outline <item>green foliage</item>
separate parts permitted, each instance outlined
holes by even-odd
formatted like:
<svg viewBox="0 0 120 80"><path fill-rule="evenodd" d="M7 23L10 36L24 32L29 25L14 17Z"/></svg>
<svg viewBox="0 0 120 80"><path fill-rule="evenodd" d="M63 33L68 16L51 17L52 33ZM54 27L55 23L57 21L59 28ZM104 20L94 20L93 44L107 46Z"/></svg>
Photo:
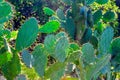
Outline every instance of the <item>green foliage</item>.
<svg viewBox="0 0 120 80"><path fill-rule="evenodd" d="M81 39L80 43L82 44L88 42L92 36L92 30L90 28L86 28L84 33Z"/></svg>
<svg viewBox="0 0 120 80"><path fill-rule="evenodd" d="M31 68L32 66L32 56L27 50L23 50L22 53L22 60L26 65L26 66Z"/></svg>
<svg viewBox="0 0 120 80"><path fill-rule="evenodd" d="M83 61L84 61L88 64L93 63L95 60L95 55L94 57L95 53L94 55L94 50L93 46L89 43L87 43L83 45L82 48L82 53L83 51L82 55Z"/></svg>
<svg viewBox="0 0 120 80"><path fill-rule="evenodd" d="M115 38L112 42L110 48L110 54L111 52L112 56L116 56L113 58L113 63L120 64L120 55L119 57L120 53L120 45L119 47L120 43L120 38L118 37L119 38ZM115 66L115 65L114 64L114 66Z"/></svg>
<svg viewBox="0 0 120 80"><path fill-rule="evenodd" d="M86 74L86 78L87 80L91 80L94 76L96 76L97 73L107 64L108 64L109 61L111 56L108 54L106 55L105 55L97 61L95 65L91 66L87 66L89 67L85 70L87 71Z"/></svg>
<svg viewBox="0 0 120 80"><path fill-rule="evenodd" d="M57 15L61 20L65 20L65 18L63 10L59 8L59 9L56 10ZM66 0L68 1L70 0Z"/></svg>
<svg viewBox="0 0 120 80"><path fill-rule="evenodd" d="M95 10L91 10L91 9L90 5L99 3L98 5L108 3L104 0L99 1L91 0L86 0L86 2L83 1L85 0L61 0L64 1L60 4L67 6L64 10L61 6L61 8L57 9L56 13L51 9L47 7L43 8L44 13L48 15L48 16L52 16L51 20L45 24L38 24L38 22L35 17L34 19L33 17L26 20L24 24L21 26L20 30L16 31L9 30L5 27L5 23L4 19L0 18L1 19L3 20L3 24L0 24L0 69L3 74L7 79L8 80L13 80L17 77L19 79L25 78L29 80L44 80L48 79L53 80L65 80L63 79L71 80L72 78L67 79L67 75L70 75L71 73L75 73L77 79L86 80L93 80L91 79L97 80L98 77L101 78L101 76L105 76L106 79L110 79L110 77L114 80L112 75L118 71L119 71L120 57L119 55L120 51L119 47L120 41L119 37L114 39L113 40L114 35L114 31L112 27L105 27L107 26L102 24L104 23L108 24L115 20L115 14L113 15L112 11L114 12L114 10L109 11L107 12L105 11L101 8ZM7 11L3 13L5 14L4 15L0 15L0 17L5 17L5 18L9 16L9 14L11 15L12 8L11 7L8 2L3 1L5 2L0 2L1 6L0 5L1 8L3 4L7 5L8 3L8 8L6 5ZM35 6L33 11L31 7L32 12L37 11L37 5L33 4L32 3L32 2L36 2L39 3L39 0L34 0L36 1L31 0L31 1L31 4L27 5L23 5L30 7L30 5ZM47 35L44 40L42 39L44 42L40 43L40 38L42 33L48 33L44 35ZM58 34L57 31L63 27L68 34L68 36L65 32L61 32L61 30ZM19 2L20 4L18 4L16 8L21 4L26 3L23 1L13 1L13 3ZM25 1L29 4L29 0ZM38 25L42 25L39 29ZM14 39L16 42L16 44L14 44ZM41 7L40 10L37 12L41 12ZM111 22L107 20L112 20ZM108 12L111 13L108 15ZM107 15L109 16L107 18L106 15ZM93 21L94 19L94 23L93 25ZM22 65L22 69L21 71L21 67ZM26 13L22 13L25 14L26 16ZM71 69L68 68L71 67ZM96 12L91 12L94 11ZM34 41L37 40L36 42Z"/></svg>
<svg viewBox="0 0 120 80"><path fill-rule="evenodd" d="M17 51L13 51L13 59L12 57L11 61L8 62L3 65L2 68L3 75L8 79L6 80L14 80L15 77L20 73L21 69L19 57L17 53L15 52Z"/></svg>
<svg viewBox="0 0 120 80"><path fill-rule="evenodd" d="M86 0L86 2L88 5L91 4L97 0Z"/></svg>
<svg viewBox="0 0 120 80"><path fill-rule="evenodd" d="M39 32L44 33L51 33L55 32L59 29L60 25L60 23L59 22L54 20L55 21L50 21L45 24L41 27L40 26Z"/></svg>
<svg viewBox="0 0 120 80"><path fill-rule="evenodd" d="M64 62L67 56L67 50L69 46L69 40L68 42L67 37L63 37L61 38L60 38L56 44L55 51L55 56L60 62Z"/></svg>
<svg viewBox="0 0 120 80"><path fill-rule="evenodd" d="M33 64L34 67L36 72L37 72L40 77L44 76L47 63L47 57L45 53L44 54L44 50L43 45L39 44L41 45L36 46L34 51L32 53L34 59ZM39 65L38 63L39 61Z"/></svg>
<svg viewBox="0 0 120 80"><path fill-rule="evenodd" d="M97 0L95 1L99 4L105 4L110 0Z"/></svg>
<svg viewBox="0 0 120 80"><path fill-rule="evenodd" d="M12 16L12 9L10 4L6 2L2 2L4 3L0 3L0 24L1 24L9 20Z"/></svg>
<svg viewBox="0 0 120 80"><path fill-rule="evenodd" d="M107 27L103 32L100 38L99 45L99 50L100 54L104 54L108 53L110 46L110 44L112 40L114 35L113 28L111 27Z"/></svg>
<svg viewBox="0 0 120 80"><path fill-rule="evenodd" d="M63 63L58 63L60 62L56 63L50 66L46 72L46 74L45 74L47 79L54 80L60 80L63 75L64 75L65 69L65 64Z"/></svg>
<svg viewBox="0 0 120 80"><path fill-rule="evenodd" d="M107 22L110 22L114 20L116 15L115 14L113 11L107 11L103 16L103 20Z"/></svg>
<svg viewBox="0 0 120 80"><path fill-rule="evenodd" d="M51 9L47 7L44 7L43 10L46 15L52 15L56 13Z"/></svg>
<svg viewBox="0 0 120 80"><path fill-rule="evenodd" d="M46 37L44 41L44 46L48 53L50 54L54 54L55 52L54 53L55 49L56 40L55 35L50 35L46 36Z"/></svg>
<svg viewBox="0 0 120 80"><path fill-rule="evenodd" d="M93 15L94 24L97 24L100 20L102 17L102 11L101 10L97 10Z"/></svg>
<svg viewBox="0 0 120 80"><path fill-rule="evenodd" d="M11 60L12 56L11 53L7 52L2 53L1 50L3 49L0 49L0 67L4 64Z"/></svg>
<svg viewBox="0 0 120 80"><path fill-rule="evenodd" d="M16 41L16 49L19 50L23 50L23 49L28 47L36 40L38 32L38 27L37 20L35 18L31 18L27 20L22 26L18 33ZM31 23L32 23L32 24L31 25Z"/></svg>

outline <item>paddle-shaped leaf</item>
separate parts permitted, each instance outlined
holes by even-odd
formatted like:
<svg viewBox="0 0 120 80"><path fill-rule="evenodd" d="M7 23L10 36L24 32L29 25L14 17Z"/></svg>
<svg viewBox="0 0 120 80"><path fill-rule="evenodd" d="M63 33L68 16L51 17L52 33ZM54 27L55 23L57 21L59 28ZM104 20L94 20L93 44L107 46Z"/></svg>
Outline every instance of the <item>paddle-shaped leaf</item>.
<svg viewBox="0 0 120 80"><path fill-rule="evenodd" d="M23 49L28 47L36 40L38 32L38 23L36 19L35 18L31 18L27 20L21 27L21 28L18 33L16 41L16 49L19 50L23 50Z"/></svg>

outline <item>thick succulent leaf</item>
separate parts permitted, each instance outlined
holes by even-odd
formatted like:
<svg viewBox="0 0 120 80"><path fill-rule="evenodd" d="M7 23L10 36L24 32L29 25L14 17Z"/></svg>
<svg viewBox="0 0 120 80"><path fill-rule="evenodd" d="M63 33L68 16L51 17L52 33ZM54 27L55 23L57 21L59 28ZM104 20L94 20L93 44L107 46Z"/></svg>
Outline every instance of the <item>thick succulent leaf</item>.
<svg viewBox="0 0 120 80"><path fill-rule="evenodd" d="M110 0L97 0L95 1L99 4L105 4Z"/></svg>
<svg viewBox="0 0 120 80"><path fill-rule="evenodd" d="M95 2L97 0L86 0L86 4L90 5L91 4Z"/></svg>
<svg viewBox="0 0 120 80"><path fill-rule="evenodd" d="M5 22L9 20L12 16L12 9L10 4L6 2L2 2L4 3L0 3L0 24Z"/></svg>
<svg viewBox="0 0 120 80"><path fill-rule="evenodd" d="M3 74L7 79L8 80L14 80L16 76L20 73L21 69L21 67L19 57L17 53L16 52L16 51L13 52L13 56L12 60L3 65L1 69L2 69Z"/></svg>
<svg viewBox="0 0 120 80"><path fill-rule="evenodd" d="M58 40L62 37L67 37L67 36L65 32L58 32L60 33L56 34L56 40Z"/></svg>
<svg viewBox="0 0 120 80"><path fill-rule="evenodd" d="M75 43L71 43L69 47L69 53L73 53L75 51L80 50L80 46L79 45Z"/></svg>
<svg viewBox="0 0 120 80"><path fill-rule="evenodd" d="M71 53L67 59L67 61L71 63L72 61L73 63L78 60L79 60L82 54L82 52L80 51L76 51L72 53L72 55Z"/></svg>
<svg viewBox="0 0 120 80"><path fill-rule="evenodd" d="M82 45L82 55L83 61L84 61L89 64L94 62L95 61L95 57L93 45L92 45L89 43L84 43L86 44Z"/></svg>
<svg viewBox="0 0 120 80"><path fill-rule="evenodd" d="M60 25L60 23L58 21L54 20L52 21L50 21L46 23L46 24L41 27L40 26L39 32L44 33L51 33L55 32L59 29Z"/></svg>
<svg viewBox="0 0 120 80"><path fill-rule="evenodd" d="M1 3L3 0L0 0Z"/></svg>
<svg viewBox="0 0 120 80"><path fill-rule="evenodd" d="M0 67L4 64L11 60L12 56L12 54L8 52L4 52L4 53L0 53ZM1 48L0 51L1 52Z"/></svg>
<svg viewBox="0 0 120 80"><path fill-rule="evenodd" d="M99 59L96 63L97 64L91 65L86 67L86 77L87 79L85 80L90 80L102 69L105 65L109 63L111 57L110 54L106 54L108 55L105 55Z"/></svg>
<svg viewBox="0 0 120 80"><path fill-rule="evenodd" d="M16 49L19 50L23 50L23 49L28 47L32 44L33 44L37 37L38 31L38 23L36 19L35 18L31 18L26 21L25 22L21 27L21 28L18 33L16 41Z"/></svg>
<svg viewBox="0 0 120 80"><path fill-rule="evenodd" d="M86 28L84 33L80 41L81 44L86 43L89 41L92 36L92 30L90 28Z"/></svg>
<svg viewBox="0 0 120 80"><path fill-rule="evenodd" d="M114 31L112 27L107 27L103 32L100 39L99 44L99 51L101 55L101 53L104 54L108 53L109 47L110 49L110 44L112 40L114 35Z"/></svg>
<svg viewBox="0 0 120 80"><path fill-rule="evenodd" d="M65 4L70 5L71 4L71 0L62 0Z"/></svg>
<svg viewBox="0 0 120 80"><path fill-rule="evenodd" d="M90 42L94 47L95 48L97 49L98 47L98 39L94 36L92 36L90 40Z"/></svg>
<svg viewBox="0 0 120 80"><path fill-rule="evenodd" d="M96 11L93 15L94 24L97 24L100 20L102 17L102 9L101 11L100 9Z"/></svg>
<svg viewBox="0 0 120 80"><path fill-rule="evenodd" d="M61 37L63 38L60 38L56 44L55 49L55 56L58 61L63 62L64 62L67 55L67 51L69 46L69 42L67 38L65 37Z"/></svg>
<svg viewBox="0 0 120 80"><path fill-rule="evenodd" d="M115 20L116 15L115 12L111 11L107 11L103 16L103 20L107 22L111 22L111 21Z"/></svg>
<svg viewBox="0 0 120 80"><path fill-rule="evenodd" d="M102 22L98 22L96 25L96 29L99 34L103 34L102 33L104 29L105 24Z"/></svg>
<svg viewBox="0 0 120 80"><path fill-rule="evenodd" d="M8 16L11 12L12 10L10 4L6 2L2 3L1 2L0 9L0 20L3 16L4 17Z"/></svg>
<svg viewBox="0 0 120 80"><path fill-rule="evenodd" d="M52 80L60 80L63 75L64 75L65 69L65 64L63 63L58 63L60 62L56 63L50 66L46 72L45 77L46 78Z"/></svg>
<svg viewBox="0 0 120 80"><path fill-rule="evenodd" d="M112 41L112 42L110 46L110 52L112 55L113 57L114 55L113 61L114 61L120 64L120 37L116 38Z"/></svg>
<svg viewBox="0 0 120 80"><path fill-rule="evenodd" d="M55 46L56 40L55 35L50 35L46 36L46 37L44 41L44 45L45 49L48 53L49 54L54 54L55 52Z"/></svg>
<svg viewBox="0 0 120 80"><path fill-rule="evenodd" d="M43 10L46 15L52 15L56 13L51 9L47 7L44 7Z"/></svg>
<svg viewBox="0 0 120 80"><path fill-rule="evenodd" d="M69 35L73 40L75 36L75 26L74 22L72 18L67 18L66 22L64 23L62 23L62 27L66 30L66 33L67 31Z"/></svg>
<svg viewBox="0 0 120 80"><path fill-rule="evenodd" d="M22 54L22 59L26 66L31 68L32 66L33 57L29 52L28 50L23 50L21 56Z"/></svg>
<svg viewBox="0 0 120 80"><path fill-rule="evenodd" d="M58 17L60 18L58 19L65 20L65 18L64 13L62 9L58 8L56 12ZM68 1L69 0L67 0L67 1Z"/></svg>
<svg viewBox="0 0 120 80"><path fill-rule="evenodd" d="M47 56L44 52L44 50L43 45L39 44L41 45L36 46L33 52L32 53L34 59L33 62L33 67L34 67L36 72L37 72L40 77L44 76L45 70L47 63Z"/></svg>

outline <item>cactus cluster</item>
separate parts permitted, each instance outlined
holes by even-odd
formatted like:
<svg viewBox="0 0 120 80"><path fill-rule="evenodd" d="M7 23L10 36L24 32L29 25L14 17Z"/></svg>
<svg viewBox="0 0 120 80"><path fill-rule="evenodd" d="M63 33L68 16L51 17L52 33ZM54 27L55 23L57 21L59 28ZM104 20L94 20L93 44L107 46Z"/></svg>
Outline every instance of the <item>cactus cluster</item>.
<svg viewBox="0 0 120 80"><path fill-rule="evenodd" d="M15 78L20 79L26 79L26 80L32 77L33 75L37 78L33 78L31 79L35 80L38 78L41 80L48 80L46 79L55 80L63 80L67 78L68 79L73 80L96 80L102 75L107 75L105 79L111 80L115 80L112 73L116 73L120 71L119 69L120 65L120 41L120 37L114 38L114 28L109 26L105 27L105 29L103 29L103 25L99 22L102 20L106 22L110 20L114 20L115 14L111 11L107 12L103 15L101 8L94 13L92 13L92 11L89 7L92 3L96 2L100 4L105 4L109 0L61 0L68 5L72 7L66 11L66 15L64 15L64 11L60 8L55 12L51 9L47 7L44 8L44 13L52 16L48 22L46 24L42 25L38 24L38 22L36 18L32 17L25 21L24 23L18 31L11 31L7 29L4 25L5 22L10 20L6 18L12 13L12 6L8 3L4 1L0 0L0 12L1 14L4 8L6 4L7 5L8 11L4 12L4 15L0 15L0 20L4 21L0 24L0 70L7 80L14 80ZM46 34L46 36L43 43L37 43L37 37L42 33ZM78 76L72 78L68 78L66 76L72 74L70 73L74 73ZM61 28L65 28L65 32L63 31L57 31ZM14 41L15 39L15 44L11 45L11 41ZM100 24L96 29L93 25L97 25ZM34 48L32 49L34 50L29 50L30 47ZM76 44L74 40L78 41ZM105 16L108 15L108 17ZM97 29L98 31L95 30ZM24 68L25 70L22 69Z"/></svg>

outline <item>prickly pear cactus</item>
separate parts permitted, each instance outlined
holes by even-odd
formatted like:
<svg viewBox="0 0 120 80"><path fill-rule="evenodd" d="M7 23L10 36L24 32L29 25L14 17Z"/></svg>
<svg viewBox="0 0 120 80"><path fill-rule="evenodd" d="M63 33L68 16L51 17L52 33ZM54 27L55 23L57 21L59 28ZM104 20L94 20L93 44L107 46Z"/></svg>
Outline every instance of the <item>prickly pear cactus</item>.
<svg viewBox="0 0 120 80"><path fill-rule="evenodd" d="M103 20L107 22L111 22L111 21L115 20L116 14L112 11L107 11L103 16Z"/></svg>
<svg viewBox="0 0 120 80"><path fill-rule="evenodd" d="M110 0L97 0L95 1L99 4L105 4Z"/></svg>

